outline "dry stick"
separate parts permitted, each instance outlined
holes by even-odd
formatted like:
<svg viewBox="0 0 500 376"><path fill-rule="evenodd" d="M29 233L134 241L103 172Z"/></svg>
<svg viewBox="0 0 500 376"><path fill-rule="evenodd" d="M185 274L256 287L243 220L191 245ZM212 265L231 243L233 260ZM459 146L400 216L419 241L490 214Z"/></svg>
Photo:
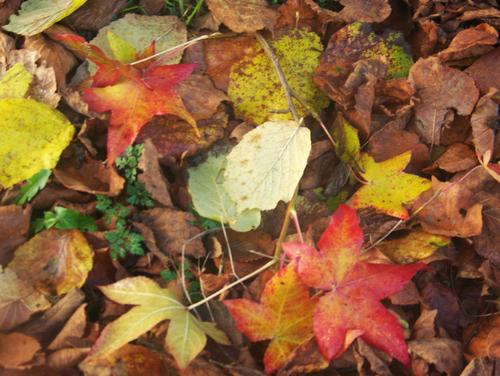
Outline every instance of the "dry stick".
<svg viewBox="0 0 500 376"><path fill-rule="evenodd" d="M290 86L288 84L286 78L279 62L279 58L259 32L255 30L255 35L257 40L261 45L264 49L274 66L279 79L284 91L284 92L288 107L295 121L299 124L300 120L297 110L293 102Z"/></svg>

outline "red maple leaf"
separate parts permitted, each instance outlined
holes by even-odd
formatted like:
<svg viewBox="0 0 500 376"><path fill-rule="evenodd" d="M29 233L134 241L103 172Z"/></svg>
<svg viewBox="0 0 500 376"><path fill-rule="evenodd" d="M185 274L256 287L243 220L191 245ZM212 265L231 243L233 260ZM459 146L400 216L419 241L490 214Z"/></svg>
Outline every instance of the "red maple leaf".
<svg viewBox="0 0 500 376"><path fill-rule="evenodd" d="M172 86L183 81L192 73L197 64L182 64L159 66L153 65L154 59L136 65L126 64L119 61L110 59L96 46L86 43L83 38L72 35L53 36L68 43L97 65L98 69L93 78L92 87L83 90L83 100L88 103L90 110L100 113L111 110L110 125L108 133L108 164L110 164L133 143L142 126L156 115L173 114L187 121L197 131L196 122L184 106L182 100ZM154 44L137 58L141 59L154 55Z"/></svg>
<svg viewBox="0 0 500 376"><path fill-rule="evenodd" d="M345 205L340 205L318 243L319 252L307 245L300 243L284 243L282 247L286 254L297 263L297 271L301 279L309 286L326 292L319 300L314 313L314 332L320 349L325 358L330 360L334 356L338 357L356 337L361 337L367 344L384 351L406 365L410 362L401 326L397 318L379 302L400 290L413 276L420 269L432 270L424 264L402 265L373 264L360 261L359 255L363 241L363 235L354 211Z"/></svg>

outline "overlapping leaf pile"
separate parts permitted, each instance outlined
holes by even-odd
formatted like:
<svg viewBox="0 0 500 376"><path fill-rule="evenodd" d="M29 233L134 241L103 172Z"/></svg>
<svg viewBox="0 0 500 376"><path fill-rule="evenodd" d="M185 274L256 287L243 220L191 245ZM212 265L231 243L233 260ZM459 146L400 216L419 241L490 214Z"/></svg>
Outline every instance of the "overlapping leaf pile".
<svg viewBox="0 0 500 376"><path fill-rule="evenodd" d="M499 140L500 68L497 5L490 2L452 1L430 2L331 0L191 0L159 1L9 0L0 3L0 234L0 374L171 374L241 375L262 373L294 374L461 375L494 375L499 329L497 300L500 295L500 191ZM287 224L295 218L295 231Z"/></svg>

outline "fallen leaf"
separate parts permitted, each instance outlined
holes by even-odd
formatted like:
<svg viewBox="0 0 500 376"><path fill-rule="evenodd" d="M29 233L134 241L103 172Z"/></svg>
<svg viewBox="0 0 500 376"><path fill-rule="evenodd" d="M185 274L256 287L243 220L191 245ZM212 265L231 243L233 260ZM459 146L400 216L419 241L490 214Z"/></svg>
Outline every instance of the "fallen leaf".
<svg viewBox="0 0 500 376"><path fill-rule="evenodd" d="M363 236L355 212L341 204L333 216L327 229L318 243L319 252L303 243L282 243L283 250L293 260L297 260L297 270L300 277L307 285L326 292L319 300L314 315L314 330L321 352L328 360L341 354L340 350L345 349L358 336L369 345L384 351L408 366L410 361L407 351L402 329L396 317L385 308L379 301L400 290L413 276L420 269L431 269L424 264L402 265L372 264L359 261L359 255L363 241Z"/></svg>
<svg viewBox="0 0 500 376"><path fill-rule="evenodd" d="M0 131L2 135L0 143L0 184L7 188L18 182L29 178L42 169L51 169L55 167L63 150L70 144L75 129L64 115L50 106L33 100L18 98L9 98L0 101L0 111L3 115L0 121Z"/></svg>
<svg viewBox="0 0 500 376"><path fill-rule="evenodd" d="M265 0L240 0L236 3L230 0L207 0L207 5L217 19L233 31L237 33L252 32L266 28L271 31L274 31L274 26L279 15L277 11L268 8L268 2Z"/></svg>
<svg viewBox="0 0 500 376"><path fill-rule="evenodd" d="M434 338L430 339L426 339L410 341L408 347L411 354L421 358L427 362L433 364L439 372L445 373L451 376L460 376L462 369L462 346L460 342L446 338Z"/></svg>
<svg viewBox="0 0 500 376"><path fill-rule="evenodd" d="M92 268L92 251L82 233L78 230L65 230L52 229L41 232L16 249L14 258L7 267L14 272L22 279L39 291L44 293L62 295L77 287L81 287L85 281L89 272ZM45 252L38 252L41 248Z"/></svg>
<svg viewBox="0 0 500 376"><path fill-rule="evenodd" d="M304 171L311 148L310 133L309 129L299 126L295 121L282 121L280 122L267 122L246 134L241 141L231 152L227 157L228 163L226 167L224 187L229 194L230 198L236 202L238 214L247 209L256 209L265 210L274 209L280 200L287 202L291 200L296 187Z"/></svg>
<svg viewBox="0 0 500 376"><path fill-rule="evenodd" d="M352 199L355 208L363 208L371 206L388 214L406 220L409 216L407 210L401 205L413 202L417 196L430 188L431 184L429 180L418 176L402 172L408 164L411 158L411 150L405 153L386 161L380 163L376 163L371 156L365 153L361 154L360 164L363 168L365 172L358 172L368 184L362 186L355 194Z"/></svg>
<svg viewBox="0 0 500 376"><path fill-rule="evenodd" d="M388 0L380 0L367 2L364 0L342 0L341 3L344 7L339 13L340 17L347 23L356 22L365 22L369 23L374 22L379 23L385 20L391 14L391 7Z"/></svg>
<svg viewBox="0 0 500 376"><path fill-rule="evenodd" d="M476 149L476 153L482 158L487 151L493 152L495 140L495 130L489 126L490 123L498 119L498 104L490 98L498 95L496 90L492 89L490 92L479 99L475 110L472 114L470 120L472 131L472 141Z"/></svg>
<svg viewBox="0 0 500 376"><path fill-rule="evenodd" d="M0 235L0 264L4 267L12 260L14 250L20 245L27 241L32 209L30 204L25 207L18 205L8 205L6 206L0 206L0 228L2 228Z"/></svg>
<svg viewBox="0 0 500 376"><path fill-rule="evenodd" d="M104 27L110 24L116 13L127 7L126 0L109 0L105 1L95 0L87 0L84 5L65 18L65 21L75 29L78 30L88 30L97 32ZM96 15L100 15L97 18Z"/></svg>
<svg viewBox="0 0 500 376"><path fill-rule="evenodd" d="M456 69L443 66L438 57L430 57L426 59L421 59L412 66L408 77L408 81L416 89L419 100L415 105L414 109L417 125L417 132L424 138L426 142L432 145L440 145L441 139L441 129L454 118L452 108L456 110L459 115L470 115L479 97L479 91L474 84L474 80L466 74Z"/></svg>
<svg viewBox="0 0 500 376"><path fill-rule="evenodd" d="M359 170L363 168L359 165L360 157L360 144L357 129L350 125L348 121L339 113L333 125L331 132L336 144L335 152L341 161Z"/></svg>
<svg viewBox="0 0 500 376"><path fill-rule="evenodd" d="M480 25L460 31L453 39L448 47L436 55L443 62L456 61L479 57L485 54L493 49L499 35L495 28L485 23L480 24Z"/></svg>
<svg viewBox="0 0 500 376"><path fill-rule="evenodd" d="M436 325L437 325L445 329L450 336L457 332L459 320L459 311L464 308L460 303L456 293L442 284L433 281L431 282L427 282L421 291L423 301L427 307L438 310L436 317Z"/></svg>
<svg viewBox="0 0 500 376"><path fill-rule="evenodd" d="M134 278L127 278L108 286L101 286L102 292L109 298L121 304L127 304L136 306L106 327L101 334L84 362L92 364L148 331L159 322L167 319L171 320L169 326L166 341L170 351L175 358L180 368L185 369L188 365L205 346L207 334L220 343L230 344L224 333L215 328L215 324L200 321L192 315L182 303L182 291L173 283L166 289L162 289L153 281L145 277L136 277Z"/></svg>
<svg viewBox="0 0 500 376"><path fill-rule="evenodd" d="M173 84L181 82L190 75L195 66L190 64L178 65L152 66L142 71L135 67L116 60L111 60L97 47L86 43L83 38L67 35L55 37L65 41L98 65L99 69L94 77L92 87L83 91L84 99L89 105L89 109L100 113L111 110L110 125L108 136L108 164L112 164L117 157L124 152L126 148L134 142L139 131L145 123L152 119L154 115L173 114L185 119L196 130L196 122L185 108L180 98L173 88ZM150 48L142 58L147 57L154 53ZM110 38L111 42L117 38Z"/></svg>
<svg viewBox="0 0 500 376"><path fill-rule="evenodd" d="M46 310L51 307L50 303L41 293L37 291L24 280L18 277L15 272L8 268L0 273L0 282L3 287L0 291L0 331L9 331L13 328L27 321L33 313Z"/></svg>
<svg viewBox="0 0 500 376"><path fill-rule="evenodd" d="M467 145L460 143L456 143L447 148L446 152L439 157L436 161L436 164L442 169L449 172L454 173L460 171L468 170L476 166L478 162L475 154Z"/></svg>
<svg viewBox="0 0 500 376"><path fill-rule="evenodd" d="M16 63L14 66L7 70L7 72L1 77L0 84L0 100L7 98L25 98L28 90L33 80L33 75L28 72L22 63Z"/></svg>
<svg viewBox="0 0 500 376"><path fill-rule="evenodd" d="M413 64L410 46L405 42L402 33L392 30L386 30L382 35L376 35L369 24L365 23L354 22L341 29L332 35L325 50L320 59L321 65L316 69L314 79L317 85L333 100L343 105L347 103L346 90L344 86L349 75L354 69L352 64L361 59L372 59L381 56L387 56L388 62L388 79L406 77L410 68Z"/></svg>
<svg viewBox="0 0 500 376"><path fill-rule="evenodd" d="M200 238L192 239L200 233L201 231L187 222L197 220L192 214L171 209L165 208L155 208L140 213L139 215L145 225L151 228L155 237L157 247L167 255L174 253L181 254L185 245L185 252L186 256L192 256L196 258L203 257L206 253ZM190 240L194 240L188 243L186 243Z"/></svg>
<svg viewBox="0 0 500 376"><path fill-rule="evenodd" d="M2 27L6 30L26 36L31 36L41 32L53 24L61 20L84 4L86 0L28 0L23 3L18 15L12 15L9 19L9 24Z"/></svg>
<svg viewBox="0 0 500 376"><path fill-rule="evenodd" d="M292 263L277 273L268 281L262 294L260 304L244 299L224 300L223 302L229 310L237 322L236 327L253 341L271 340L264 357L265 371L269 374L277 371L285 361L290 353L299 345L313 336L312 328L313 324L313 312L317 303L318 299L309 299L309 287L302 282L295 270L295 265Z"/></svg>
<svg viewBox="0 0 500 376"><path fill-rule="evenodd" d="M58 350L64 348L69 347L69 343L71 338L82 338L85 333L85 329L87 325L87 318L86 311L87 303L85 303L80 306L68 320L62 329L51 343L48 349L51 350Z"/></svg>
<svg viewBox="0 0 500 376"><path fill-rule="evenodd" d="M15 333L6 334L0 333L0 365L6 368L13 368L31 360L36 352L41 349L40 343L33 338L20 333L13 332Z"/></svg>
<svg viewBox="0 0 500 376"><path fill-rule="evenodd" d="M499 63L500 48L496 48L488 53L480 57L468 68L464 72L474 79L476 85L480 90L483 95L487 94L492 86L493 87L500 91L500 76L498 76L498 72L500 72L500 61ZM499 98L498 93L494 99L498 100Z"/></svg>
<svg viewBox="0 0 500 376"><path fill-rule="evenodd" d="M272 113L273 110L287 110L288 106L281 84L271 61L260 45L256 41L254 49L261 52L254 56L245 57L240 61L232 65L228 90L228 96L234 102L235 116L250 123L259 124L265 121L289 120L293 119L291 112L281 113ZM313 79L314 70L318 67L320 52L323 48L318 35L310 32L296 29L274 41L268 41L279 58L280 64L290 89L303 99L314 111L319 112L328 105L329 101L327 97L318 87ZM296 100L293 100L299 116L306 117L310 111Z"/></svg>
<svg viewBox="0 0 500 376"><path fill-rule="evenodd" d="M447 236L468 237L481 234L483 223L481 214L482 204L476 204L470 199L475 194L462 184L458 183L451 187L452 183L442 183L434 177L432 177L431 189L421 194L416 198L412 209L412 213L416 213L415 220L422 225L423 229L428 232ZM427 205L427 203L439 189L448 191L441 194L433 200L431 205ZM426 205L425 207L421 209L422 205Z"/></svg>
<svg viewBox="0 0 500 376"><path fill-rule="evenodd" d="M86 159L81 168L77 169L75 165L75 161L71 159L61 162L57 168L52 171L61 184L70 189L95 194L102 194L113 197L119 195L123 188L126 180L118 174L116 167L112 166L105 166L101 161L93 159L87 155Z"/></svg>
<svg viewBox="0 0 500 376"><path fill-rule="evenodd" d="M493 314L480 324L479 328L474 330L478 332L472 338L465 349L466 353L475 358L484 357L488 357L497 358L500 354L500 315L496 314ZM464 337L466 338L472 334L470 329L464 333Z"/></svg>
<svg viewBox="0 0 500 376"><path fill-rule="evenodd" d="M218 144L207 153L206 161L194 167L188 168L189 178L188 183L189 189L195 209L201 216L215 220L222 223L227 223L233 230L245 232L258 227L261 220L260 210L256 209L246 210L238 214L236 207L236 202L230 198L227 191L224 186L224 174L227 164L227 156L232 147L225 142L224 144Z"/></svg>
<svg viewBox="0 0 500 376"><path fill-rule="evenodd" d="M402 238L386 240L376 246L394 262L400 264L406 264L416 262L432 255L438 247L444 246L450 242L450 238L445 236L433 235L421 230L417 230Z"/></svg>

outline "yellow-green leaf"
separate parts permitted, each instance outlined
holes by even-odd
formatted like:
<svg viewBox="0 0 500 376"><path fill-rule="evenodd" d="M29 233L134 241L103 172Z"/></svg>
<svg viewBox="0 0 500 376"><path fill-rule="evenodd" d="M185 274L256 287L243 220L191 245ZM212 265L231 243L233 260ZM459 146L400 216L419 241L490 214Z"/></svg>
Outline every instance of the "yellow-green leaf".
<svg viewBox="0 0 500 376"><path fill-rule="evenodd" d="M243 211L240 215L237 214L235 201L230 198L223 184L225 180L224 173L227 163L227 155L232 148L226 144L224 145L216 145L213 149L209 151L206 161L197 166L188 169L189 175L189 191L192 197L194 206L197 212L203 217L209 218L224 223L228 223L231 228L236 231L245 232L258 227L261 219L260 210L256 209L248 210Z"/></svg>
<svg viewBox="0 0 500 376"><path fill-rule="evenodd" d="M66 117L51 106L31 100L19 98L9 98L0 101L0 132L2 136L0 140L0 184L7 188L17 183L29 178L42 169L52 170L56 165L62 152L70 143L74 133L74 128Z"/></svg>
<svg viewBox="0 0 500 376"><path fill-rule="evenodd" d="M413 263L430 256L435 252L437 248L445 245L449 243L451 238L446 236L431 234L422 230L418 230L411 233L403 238L387 240L378 245L378 248L395 263L404 264Z"/></svg>
<svg viewBox="0 0 500 376"><path fill-rule="evenodd" d="M40 33L55 23L63 19L84 4L88 0L28 0L23 3L19 15L12 15L9 19L10 23L2 28L8 31L27 36L31 36Z"/></svg>
<svg viewBox="0 0 500 376"><path fill-rule="evenodd" d="M365 172L360 174L368 184L359 189L353 197L354 208L363 208L371 206L392 216L406 220L409 216L407 211L402 204L410 203L421 193L430 188L431 182L427 179L414 175L402 172L411 160L411 151L409 151L381 163L376 163L372 157L365 153L361 154L360 164L363 168Z"/></svg>
<svg viewBox="0 0 500 376"><path fill-rule="evenodd" d="M112 52L115 58L116 59L125 64L131 63L131 62L135 61L137 57L135 52L131 45L126 41L116 36L115 34L108 30L107 33L108 42Z"/></svg>
<svg viewBox="0 0 500 376"><path fill-rule="evenodd" d="M334 123L332 131L332 135L336 143L336 154L343 162L359 170L358 162L360 157L360 146L357 129L350 125L344 117L339 113Z"/></svg>
<svg viewBox="0 0 500 376"><path fill-rule="evenodd" d="M241 141L231 152L227 158L228 162L225 173L224 187L233 201L237 203L237 214L241 213L247 209L273 210L281 199L286 202L290 201L306 166L311 147L310 130L304 127L300 127L295 121L280 121L278 122L267 122L246 134Z"/></svg>
<svg viewBox="0 0 500 376"><path fill-rule="evenodd" d="M180 367L184 369L206 345L206 333L223 344L230 344L224 333L212 327L212 331L207 329L206 323L202 323L189 313L188 309L181 303L183 296L176 284L171 283L167 289L160 288L155 282L145 277L135 277L121 280L111 285L100 287L104 294L109 298L123 304L137 305L105 328L91 350L84 362L92 364L148 331L159 322L167 319L171 320L168 331L166 341L171 353Z"/></svg>
<svg viewBox="0 0 500 376"><path fill-rule="evenodd" d="M21 63L17 63L7 71L0 81L0 100L7 98L24 98L28 90L30 85L33 80L33 75L26 70L25 66Z"/></svg>
<svg viewBox="0 0 500 376"><path fill-rule="evenodd" d="M291 113L280 114L268 112L272 110L287 110L288 106L279 80L274 67L264 51L255 56L246 58L232 66L231 71L228 91L228 96L234 101L235 115L251 123L260 124L267 120L288 120L292 119ZM318 113L329 104L328 98L317 86L314 82L314 72L319 63L319 59L323 47L317 34L302 30L295 30L291 36L285 35L275 41L269 42L278 56L282 68L291 89L297 94ZM303 117L309 114L306 108L295 101L299 116ZM255 50L261 50L261 46L256 43Z"/></svg>

